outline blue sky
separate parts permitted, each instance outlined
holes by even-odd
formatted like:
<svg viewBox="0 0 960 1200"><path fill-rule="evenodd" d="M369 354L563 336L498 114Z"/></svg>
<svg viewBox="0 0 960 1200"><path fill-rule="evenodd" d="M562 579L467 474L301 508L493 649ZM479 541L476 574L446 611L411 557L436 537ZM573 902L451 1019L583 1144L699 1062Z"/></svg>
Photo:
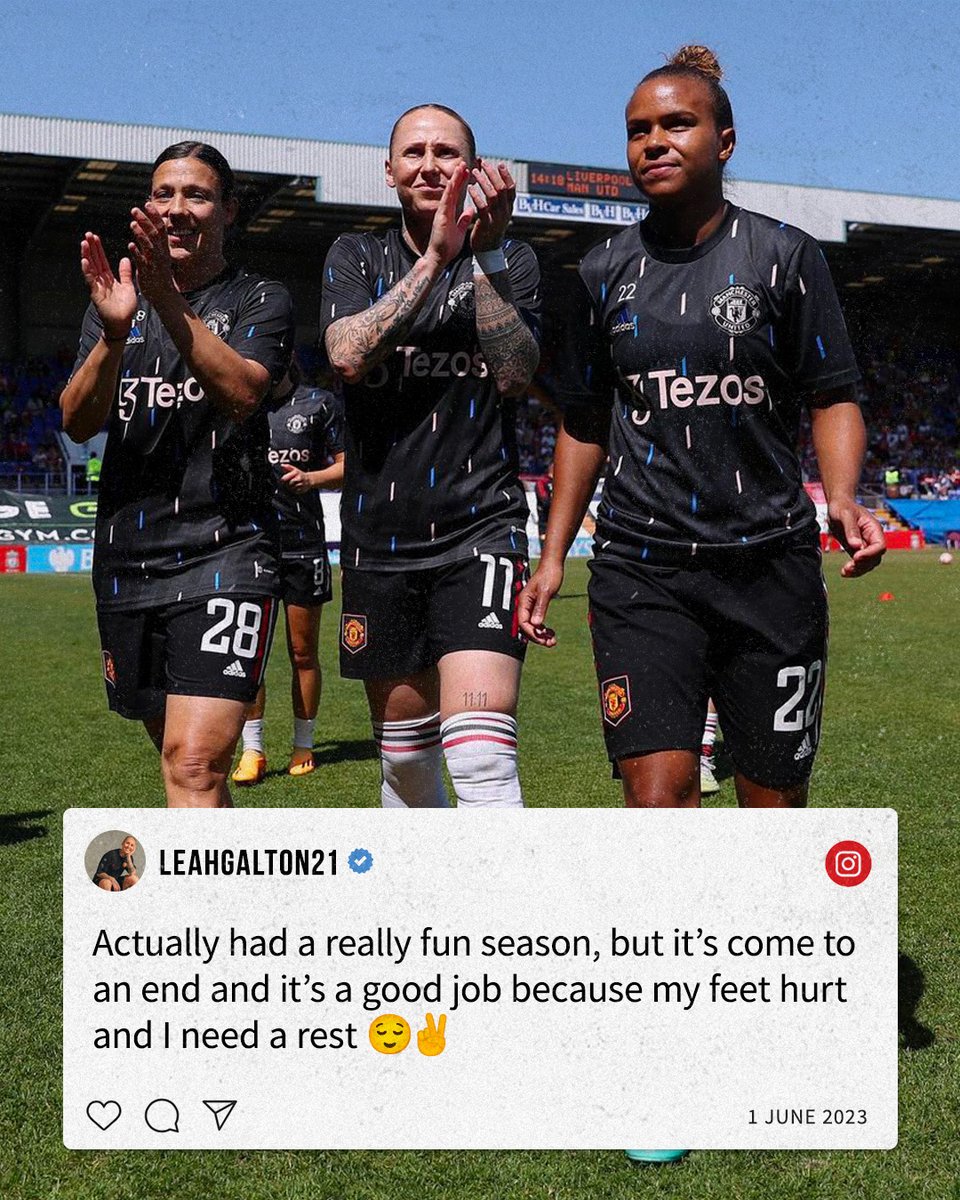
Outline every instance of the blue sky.
<svg viewBox="0 0 960 1200"><path fill-rule="evenodd" d="M740 140L730 171L739 178L960 198L956 129L960 99L960 4L941 1L908 5L882 0L789 3L782 0L660 0L461 1L379 0L367 5L294 0L141 4L63 0L0 0L7 51L0 79L0 111L375 143L384 142L394 117L411 104L434 99L460 109L477 131L480 152L610 167L623 165L622 106L638 78L684 41L701 41L713 46L726 73Z"/></svg>

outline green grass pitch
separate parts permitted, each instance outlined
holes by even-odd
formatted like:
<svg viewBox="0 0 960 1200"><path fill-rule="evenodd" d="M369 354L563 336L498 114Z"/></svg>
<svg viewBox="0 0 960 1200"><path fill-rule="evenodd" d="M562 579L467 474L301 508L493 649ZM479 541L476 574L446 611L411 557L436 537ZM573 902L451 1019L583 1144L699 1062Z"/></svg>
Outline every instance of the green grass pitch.
<svg viewBox="0 0 960 1200"><path fill-rule="evenodd" d="M959 1195L960 1170L960 972L956 966L960 932L960 660L957 653L960 565L946 568L930 552L890 554L879 573L859 581L839 580L840 555L825 559L832 609L831 650L823 740L811 791L816 806L893 806L900 817L900 1144L891 1152L700 1152L673 1167L637 1167L611 1152L66 1152L61 1142L60 889L61 811L69 806L156 805L163 802L156 756L140 729L105 711L90 581L80 577L1 577L3 703L0 712L0 927L3 939L0 961L0 1195L8 1200L138 1200L149 1197L222 1200L415 1200L430 1198L562 1200L651 1197L705 1200L844 1200L848 1197L942 1200ZM585 622L586 566L575 562L550 616L561 636L559 650L529 653L520 713L522 779L529 805L612 806L621 802L605 764ZM322 631L325 689L318 729L319 770L300 781L282 775L289 743L288 667L279 636L268 676L267 747L272 772L260 789L239 796L240 803L263 806L375 805L378 775L361 688L338 679L335 667L335 608L330 607ZM728 779L716 803L734 803ZM880 604L877 594L889 590L896 599Z"/></svg>

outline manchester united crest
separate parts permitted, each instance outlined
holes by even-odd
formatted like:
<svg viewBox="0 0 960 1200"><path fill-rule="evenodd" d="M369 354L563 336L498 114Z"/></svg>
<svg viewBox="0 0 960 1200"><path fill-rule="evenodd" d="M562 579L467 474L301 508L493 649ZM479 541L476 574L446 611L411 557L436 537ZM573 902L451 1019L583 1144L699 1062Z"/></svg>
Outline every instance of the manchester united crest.
<svg viewBox="0 0 960 1200"><path fill-rule="evenodd" d="M759 296L743 285L734 284L714 296L711 303L711 313L717 325L728 334L737 336L749 333L757 326L761 318L761 305Z"/></svg>
<svg viewBox="0 0 960 1200"><path fill-rule="evenodd" d="M450 289L447 299L447 306L452 316L459 322L466 322L472 325L475 317L475 305L474 286L472 280L467 280Z"/></svg>
<svg viewBox="0 0 960 1200"><path fill-rule="evenodd" d="M116 687L116 672L113 657L110 651L104 650L102 653L102 667L104 679L111 687Z"/></svg>
<svg viewBox="0 0 960 1200"><path fill-rule="evenodd" d="M613 726L618 725L630 712L632 707L631 702L629 680L627 676L622 675L605 680L601 686L601 699L604 721Z"/></svg>
<svg viewBox="0 0 960 1200"><path fill-rule="evenodd" d="M229 313L214 309L203 317L205 326L219 338L225 339L229 333L231 328L231 322Z"/></svg>
<svg viewBox="0 0 960 1200"><path fill-rule="evenodd" d="M365 648L367 644L367 619L365 615L350 614L344 613L342 617L341 634L342 646L353 655Z"/></svg>

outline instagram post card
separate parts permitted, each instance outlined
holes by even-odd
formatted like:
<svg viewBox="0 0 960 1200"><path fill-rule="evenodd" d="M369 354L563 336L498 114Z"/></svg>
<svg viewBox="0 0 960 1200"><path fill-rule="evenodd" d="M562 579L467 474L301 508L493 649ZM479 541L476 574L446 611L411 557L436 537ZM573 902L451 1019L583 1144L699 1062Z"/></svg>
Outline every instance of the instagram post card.
<svg viewBox="0 0 960 1200"><path fill-rule="evenodd" d="M960 740L960 180L947 130L960 103L960 6L802 3L515 4L165 5L47 3L6 5L0 120L0 1200L848 1200L956 1200L960 1195L958 763Z"/></svg>
<svg viewBox="0 0 960 1200"><path fill-rule="evenodd" d="M897 1141L896 990L896 816L889 809L799 813L652 814L643 826L622 810L597 813L587 827L581 810L475 814L469 823L426 812L415 826L403 815L346 810L175 814L163 811L71 810L64 817L64 1140L72 1148L574 1149L622 1146L628 1138L700 1148L892 1148ZM134 865L136 883L117 892L103 885L117 844Z"/></svg>

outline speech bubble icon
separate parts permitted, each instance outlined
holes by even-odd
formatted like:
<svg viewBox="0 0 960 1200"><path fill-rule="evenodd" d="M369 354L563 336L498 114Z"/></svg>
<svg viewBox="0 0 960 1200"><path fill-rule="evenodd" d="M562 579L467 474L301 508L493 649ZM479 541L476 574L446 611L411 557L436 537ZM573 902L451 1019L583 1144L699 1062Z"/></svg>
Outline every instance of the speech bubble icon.
<svg viewBox="0 0 960 1200"><path fill-rule="evenodd" d="M177 1107L172 1101L162 1098L152 1101L146 1108L144 1114L145 1122L151 1130L158 1133L179 1132L179 1112Z"/></svg>

